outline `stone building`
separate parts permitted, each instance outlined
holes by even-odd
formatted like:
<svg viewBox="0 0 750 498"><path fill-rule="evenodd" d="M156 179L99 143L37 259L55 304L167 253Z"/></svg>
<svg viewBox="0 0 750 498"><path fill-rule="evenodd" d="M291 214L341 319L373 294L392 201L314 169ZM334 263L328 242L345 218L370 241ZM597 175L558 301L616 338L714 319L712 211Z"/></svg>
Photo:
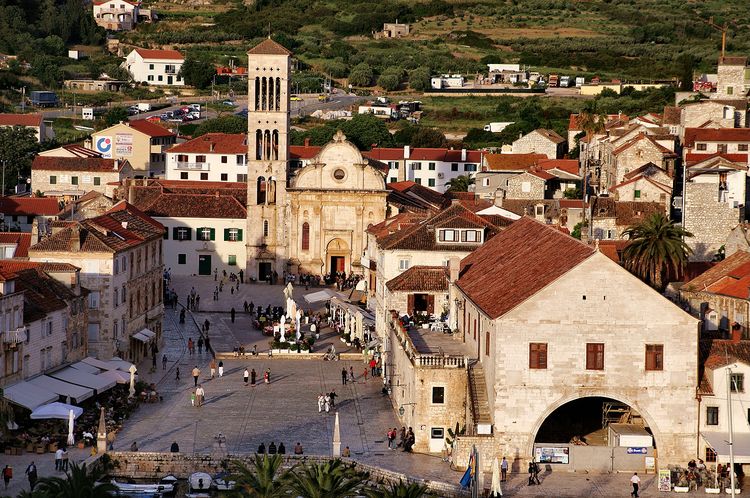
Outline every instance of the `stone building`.
<svg viewBox="0 0 750 498"><path fill-rule="evenodd" d="M467 425L467 435L459 437L453 460L459 465L465 465L470 447L478 445L487 467L495 457L507 456L522 464L534 457L539 429L562 406L590 397L606 398L627 406L630 414L637 413L653 435L658 454L658 467L694 459L697 416L695 395L698 384L698 321L680 309L600 252L551 227L528 218L522 218L461 261L461 271L451 272L451 312L458 315L459 334L471 352L469 378L476 368L488 389L472 391L470 397L484 397L488 404L487 424L477 422L478 413L472 409ZM600 456L608 463L613 449L603 445ZM557 419L561 427L570 426L570 419ZM561 444L571 452L573 445ZM470 406L479 406L472 398Z"/></svg>
<svg viewBox="0 0 750 498"><path fill-rule="evenodd" d="M106 159L99 157L66 157L36 156L32 162L31 181L31 188L33 192L40 192L46 196L57 196L68 199L76 199L89 192L94 191L109 196L113 194L114 186L126 178L134 178L134 171L128 160Z"/></svg>
<svg viewBox="0 0 750 498"><path fill-rule="evenodd" d="M247 273L250 278L274 280L288 271L320 274L338 271L364 273L360 259L365 245L365 230L369 224L377 224L385 218L385 176L387 167L381 163L364 158L354 145L346 141L342 133L299 168L290 171L290 152L288 143L289 115L290 51L268 38L248 52L249 62L247 238Z"/></svg>
<svg viewBox="0 0 750 498"><path fill-rule="evenodd" d="M740 99L746 97L750 88L750 70L747 65L747 57L732 57L724 56L719 58L717 75L718 77L716 92L711 97L715 99Z"/></svg>
<svg viewBox="0 0 750 498"><path fill-rule="evenodd" d="M712 125L724 128L733 128L737 126L746 126L747 103L745 102L734 100L728 102L713 100L700 100L702 101L687 103L681 106L680 123L680 137L684 136L685 130L689 128L699 128Z"/></svg>
<svg viewBox="0 0 750 498"><path fill-rule="evenodd" d="M619 201L624 201L657 202L664 205L665 213L669 213L671 200L673 179L661 168L651 163L647 163L641 167L624 175L623 181L610 189L611 194Z"/></svg>
<svg viewBox="0 0 750 498"><path fill-rule="evenodd" d="M92 140L93 150L103 158L108 159L127 160L133 169L136 176L147 177L164 174L166 159L166 151L176 143L176 135L162 126L143 119L139 119L120 123L99 131L92 133Z"/></svg>
<svg viewBox="0 0 750 498"><path fill-rule="evenodd" d="M699 261L709 261L713 259L720 247L724 245L730 232L743 220L746 197L747 164L730 161L722 157L711 156L707 159L685 167L686 177L684 194L683 227L694 235L685 241L693 249L692 260Z"/></svg>
<svg viewBox="0 0 750 498"><path fill-rule="evenodd" d="M567 151L565 139L554 131L549 129L539 128L515 140L512 145L512 154L529 154L534 153L539 154L543 154L549 159L561 159Z"/></svg>
<svg viewBox="0 0 750 498"><path fill-rule="evenodd" d="M389 38L399 38L404 37L409 35L410 29L410 24L398 23L397 19L395 23L384 23L382 31L373 33L374 39Z"/></svg>
<svg viewBox="0 0 750 498"><path fill-rule="evenodd" d="M622 238L622 232L629 227L642 222L650 216L656 213L664 213L665 207L663 203L657 202L635 201L620 201L610 197L597 197L592 200L590 217L591 225L589 232L592 239L609 240Z"/></svg>
<svg viewBox="0 0 750 498"><path fill-rule="evenodd" d="M505 199L545 199L547 196L547 181L555 177L545 171L533 170L515 176L508 179L505 194Z"/></svg>
<svg viewBox="0 0 750 498"><path fill-rule="evenodd" d="M122 200L105 214L95 218L79 221L60 221L52 223L52 234L28 249L30 261L68 263L81 268L81 284L90 291L88 295L88 339L89 351L102 360L122 355L137 363L150 353L150 343L161 343L163 311L163 259L162 248L164 227Z"/></svg>
<svg viewBox="0 0 750 498"><path fill-rule="evenodd" d="M604 174L608 180L601 182L609 187L622 183L626 174L639 168L648 163L653 163L672 177L677 155L671 150L658 143L652 136L641 133L636 137L617 148L612 152L613 160L610 167Z"/></svg>
<svg viewBox="0 0 750 498"><path fill-rule="evenodd" d="M446 266L437 266L415 265L392 279L385 283L384 308L388 310L398 310L404 312L410 316L417 314L440 316L447 313L449 308L448 295L448 278Z"/></svg>

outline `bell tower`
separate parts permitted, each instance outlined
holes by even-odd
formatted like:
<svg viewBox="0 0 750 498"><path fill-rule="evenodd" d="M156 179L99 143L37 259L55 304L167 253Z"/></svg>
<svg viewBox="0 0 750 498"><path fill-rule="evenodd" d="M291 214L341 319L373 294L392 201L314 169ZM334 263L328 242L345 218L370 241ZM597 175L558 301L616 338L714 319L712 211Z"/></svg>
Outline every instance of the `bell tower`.
<svg viewBox="0 0 750 498"><path fill-rule="evenodd" d="M248 142L247 271L249 276L260 281L280 277L286 267L287 251L286 231L288 203L286 188L288 172L289 93L291 68L290 61L291 52L268 37L248 52Z"/></svg>

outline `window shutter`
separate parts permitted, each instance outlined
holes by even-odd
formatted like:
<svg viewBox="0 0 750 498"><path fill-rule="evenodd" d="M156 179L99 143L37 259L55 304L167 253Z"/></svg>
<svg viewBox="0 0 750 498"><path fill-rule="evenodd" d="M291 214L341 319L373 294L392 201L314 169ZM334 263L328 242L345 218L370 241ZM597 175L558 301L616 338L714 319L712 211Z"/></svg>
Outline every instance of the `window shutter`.
<svg viewBox="0 0 750 498"><path fill-rule="evenodd" d="M434 313L434 306L435 296L430 294L431 295L427 295L427 312L430 314Z"/></svg>
<svg viewBox="0 0 750 498"><path fill-rule="evenodd" d="M166 229L163 235L163 239L168 240L169 238L169 231L167 230Z"/></svg>
<svg viewBox="0 0 750 498"><path fill-rule="evenodd" d="M188 227L187 230L187 236L186 240L191 240L192 238L192 229Z"/></svg>
<svg viewBox="0 0 750 498"><path fill-rule="evenodd" d="M407 312L410 316L414 314L414 304L415 298L414 294L408 294Z"/></svg>
<svg viewBox="0 0 750 498"><path fill-rule="evenodd" d="M242 229L238 229L237 232L237 241L242 241L243 239L243 231Z"/></svg>
<svg viewBox="0 0 750 498"><path fill-rule="evenodd" d="M215 230L214 228L210 228L210 240L213 241L215 240Z"/></svg>
<svg viewBox="0 0 750 498"><path fill-rule="evenodd" d="M230 239L230 233L229 229L225 228L224 231L224 241L229 241Z"/></svg>
<svg viewBox="0 0 750 498"><path fill-rule="evenodd" d="M179 240L178 229L177 227L173 227L173 239L175 240Z"/></svg>

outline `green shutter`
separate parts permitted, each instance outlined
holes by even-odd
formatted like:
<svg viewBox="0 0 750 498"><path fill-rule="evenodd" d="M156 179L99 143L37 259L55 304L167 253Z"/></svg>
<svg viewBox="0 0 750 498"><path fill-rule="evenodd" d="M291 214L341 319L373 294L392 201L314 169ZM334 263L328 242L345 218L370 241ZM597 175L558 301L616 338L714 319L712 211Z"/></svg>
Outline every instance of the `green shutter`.
<svg viewBox="0 0 750 498"><path fill-rule="evenodd" d="M192 238L192 229L188 227L187 230L187 236L186 240L191 240Z"/></svg>
<svg viewBox="0 0 750 498"><path fill-rule="evenodd" d="M237 239L238 241L242 241L243 239L243 231L242 229L238 229L237 235Z"/></svg>
<svg viewBox="0 0 750 498"><path fill-rule="evenodd" d="M179 240L178 237L178 229L177 227L173 227L173 240Z"/></svg>
<svg viewBox="0 0 750 498"><path fill-rule="evenodd" d="M210 240L213 241L215 240L215 230L214 228L210 228Z"/></svg>
<svg viewBox="0 0 750 498"><path fill-rule="evenodd" d="M230 233L229 229L225 228L224 231L224 241L229 241L230 239Z"/></svg>

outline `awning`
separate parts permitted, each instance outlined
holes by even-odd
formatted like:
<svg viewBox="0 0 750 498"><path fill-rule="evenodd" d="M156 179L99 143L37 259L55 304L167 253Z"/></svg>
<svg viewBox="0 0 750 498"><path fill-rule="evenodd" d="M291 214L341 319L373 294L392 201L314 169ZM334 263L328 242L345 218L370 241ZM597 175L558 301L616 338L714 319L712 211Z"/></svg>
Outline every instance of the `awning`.
<svg viewBox="0 0 750 498"><path fill-rule="evenodd" d="M73 368L95 375L99 374L101 370L96 367L83 362L79 362L69 365Z"/></svg>
<svg viewBox="0 0 750 498"><path fill-rule="evenodd" d="M86 399L94 395L93 389L65 382L46 375L43 375L27 381L27 382L43 389L49 390L64 397L69 397L77 403L80 403Z"/></svg>
<svg viewBox="0 0 750 498"><path fill-rule="evenodd" d="M31 419L57 419L68 420L70 410L73 411L74 418L78 418L83 413L83 409L77 406L67 404L58 402L54 402L39 407L32 412L30 416Z"/></svg>
<svg viewBox="0 0 750 498"><path fill-rule="evenodd" d="M42 405L59 400L59 394L53 392L47 389L41 388L26 382L20 382L11 386L4 388L4 397L10 401L16 404L32 410Z"/></svg>
<svg viewBox="0 0 750 498"><path fill-rule="evenodd" d="M58 379L75 384L95 389L99 393L103 392L115 386L116 382L100 375L95 375L69 367L68 367L48 375Z"/></svg>
<svg viewBox="0 0 750 498"><path fill-rule="evenodd" d="M729 436L728 432L700 432L703 438L714 450L717 453L718 461L729 461ZM750 463L750 434L746 433L735 433L733 436L733 450L735 463Z"/></svg>
<svg viewBox="0 0 750 498"><path fill-rule="evenodd" d="M118 384L129 384L130 378L130 374L117 370L106 370L99 374L101 376L110 380L114 380Z"/></svg>
<svg viewBox="0 0 750 498"><path fill-rule="evenodd" d="M156 335L156 333L147 328L143 328L139 333L145 336L149 339L151 339L155 337Z"/></svg>
<svg viewBox="0 0 750 498"><path fill-rule="evenodd" d="M131 338L145 343L149 342L149 338L140 332L138 332L131 336Z"/></svg>
<svg viewBox="0 0 750 498"><path fill-rule="evenodd" d="M114 365L116 369L123 371L128 372L131 367L135 365L129 362L117 357L113 357L113 358L107 361L107 363Z"/></svg>
<svg viewBox="0 0 750 498"><path fill-rule="evenodd" d="M325 289L320 291L304 295L304 299L309 303L314 303L323 301L327 300L336 295L336 294L329 290Z"/></svg>

